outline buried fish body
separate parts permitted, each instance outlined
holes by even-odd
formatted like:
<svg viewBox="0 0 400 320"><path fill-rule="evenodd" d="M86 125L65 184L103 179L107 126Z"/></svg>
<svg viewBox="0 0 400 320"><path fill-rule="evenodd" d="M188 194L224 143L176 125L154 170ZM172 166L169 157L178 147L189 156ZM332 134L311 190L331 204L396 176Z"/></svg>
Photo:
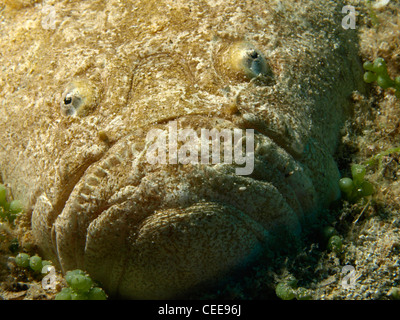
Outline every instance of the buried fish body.
<svg viewBox="0 0 400 320"><path fill-rule="evenodd" d="M213 283L238 267L245 264L278 241L298 236L316 212L338 197L338 170L332 156L337 144L339 131L344 122L351 92L362 87L362 73L357 56L357 41L355 31L341 28L341 1L316 1L226 1L208 0L68 1L53 1L54 28L45 28L42 5L6 6L1 17L0 46L2 71L0 81L0 167L2 180L10 187L14 197L22 201L31 220L31 234L42 255L54 261L64 272L78 268L86 271L114 297L150 299L181 297L198 286ZM146 156L149 146L146 136L149 130L167 130L172 120L179 131L191 128L199 134L201 130L254 130L254 167L250 175L237 175L235 163L149 163Z"/></svg>

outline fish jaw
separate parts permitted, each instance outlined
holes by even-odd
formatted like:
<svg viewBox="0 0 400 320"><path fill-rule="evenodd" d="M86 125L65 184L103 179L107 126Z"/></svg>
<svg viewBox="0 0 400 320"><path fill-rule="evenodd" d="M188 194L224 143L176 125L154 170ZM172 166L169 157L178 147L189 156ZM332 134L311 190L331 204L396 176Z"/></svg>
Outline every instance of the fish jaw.
<svg viewBox="0 0 400 320"><path fill-rule="evenodd" d="M235 269L243 267L254 261L255 257L269 250L282 240L295 239L301 235L301 221L318 207L318 198L307 169L269 138L260 134L255 134L254 169L250 175L236 175L236 164L150 164L146 156L149 147L144 144L145 130L120 141L110 148L103 157L89 166L73 188L62 209L57 213L44 195L40 196L33 211L32 220L33 233L45 256L56 259L64 272L78 268L85 270L95 279L101 282L110 295L125 298L163 299L179 297L202 285L218 282ZM187 128L189 122L201 123L200 119L178 119L178 128ZM236 129L231 122L220 120L221 128ZM168 123L158 127L168 130Z"/></svg>

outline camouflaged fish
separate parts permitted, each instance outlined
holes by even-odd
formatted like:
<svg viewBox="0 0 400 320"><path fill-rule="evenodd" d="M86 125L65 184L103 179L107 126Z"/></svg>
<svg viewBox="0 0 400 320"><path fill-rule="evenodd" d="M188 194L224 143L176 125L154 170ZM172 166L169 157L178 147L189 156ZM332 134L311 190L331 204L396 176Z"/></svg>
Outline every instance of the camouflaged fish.
<svg viewBox="0 0 400 320"><path fill-rule="evenodd" d="M13 197L22 200L31 223L31 235L44 258L52 260L64 272L78 268L87 271L113 297L151 299L183 297L197 288L214 284L234 270L250 263L261 253L299 236L318 211L339 197L338 181L339 173L332 156L337 145L339 131L345 120L351 92L361 86L362 74L357 55L357 40L355 30L342 28L342 1L230 0L45 1L41 2L7 0L1 13L0 36L0 167L2 180L10 187ZM237 174L236 169L244 166L238 162L150 161L148 132L169 133L173 123L180 138L176 146L184 145L185 140L180 133L189 128L199 136L201 130L253 132L253 167L249 175ZM199 150L199 140L192 140L192 150ZM170 148L167 155L174 156Z"/></svg>

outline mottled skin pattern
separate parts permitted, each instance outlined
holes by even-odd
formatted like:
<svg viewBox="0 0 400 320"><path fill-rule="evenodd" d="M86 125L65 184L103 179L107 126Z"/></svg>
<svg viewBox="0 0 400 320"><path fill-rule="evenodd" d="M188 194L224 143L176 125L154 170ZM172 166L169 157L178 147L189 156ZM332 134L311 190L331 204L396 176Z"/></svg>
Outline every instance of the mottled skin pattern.
<svg viewBox="0 0 400 320"><path fill-rule="evenodd" d="M180 297L202 284L214 283L235 268L243 265L279 239L281 245L299 235L316 212L338 197L338 169L332 157L345 116L351 92L359 87L361 78L354 31L341 29L341 1L335 1L147 0L113 1L48 1L56 9L56 29L42 28L42 4L7 6L1 14L0 37L0 167L2 180L11 188L14 197L23 201L31 218L32 234L42 255L58 264L63 272L78 268L86 270L94 279L99 280L110 295L125 298L169 298ZM237 176L234 165L150 165L145 158L145 137L150 128L167 128L169 120L176 120L179 128L252 128L256 130L255 169L251 176ZM250 43L263 53L269 65L270 76L251 79L235 67L230 48L241 41ZM60 109L64 91L72 81L80 81L93 88L86 114L64 117Z"/></svg>

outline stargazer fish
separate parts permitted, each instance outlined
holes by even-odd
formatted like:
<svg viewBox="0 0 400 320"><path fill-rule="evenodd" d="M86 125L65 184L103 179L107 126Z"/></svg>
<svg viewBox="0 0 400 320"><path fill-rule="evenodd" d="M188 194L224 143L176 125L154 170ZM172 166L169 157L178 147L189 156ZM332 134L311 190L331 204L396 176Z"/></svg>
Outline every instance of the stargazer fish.
<svg viewBox="0 0 400 320"><path fill-rule="evenodd" d="M317 216L318 212L339 197L339 172L333 157L341 128L349 113L351 93L362 88L362 70L358 57L356 29L342 27L344 2L335 0L265 0L227 0L43 1L7 0L0 16L0 170L2 180L25 206L25 212L19 223L23 242L33 241L43 258L51 260L63 273L80 268L100 283L110 296L134 299L160 299L184 297L198 288L209 287L257 260L260 254L283 247L299 238ZM208 130L210 145L201 151L201 130ZM237 170L247 165L233 156L235 149L248 163L250 170L241 174ZM212 136L220 148L212 151ZM234 144L235 131L239 137Z"/></svg>

